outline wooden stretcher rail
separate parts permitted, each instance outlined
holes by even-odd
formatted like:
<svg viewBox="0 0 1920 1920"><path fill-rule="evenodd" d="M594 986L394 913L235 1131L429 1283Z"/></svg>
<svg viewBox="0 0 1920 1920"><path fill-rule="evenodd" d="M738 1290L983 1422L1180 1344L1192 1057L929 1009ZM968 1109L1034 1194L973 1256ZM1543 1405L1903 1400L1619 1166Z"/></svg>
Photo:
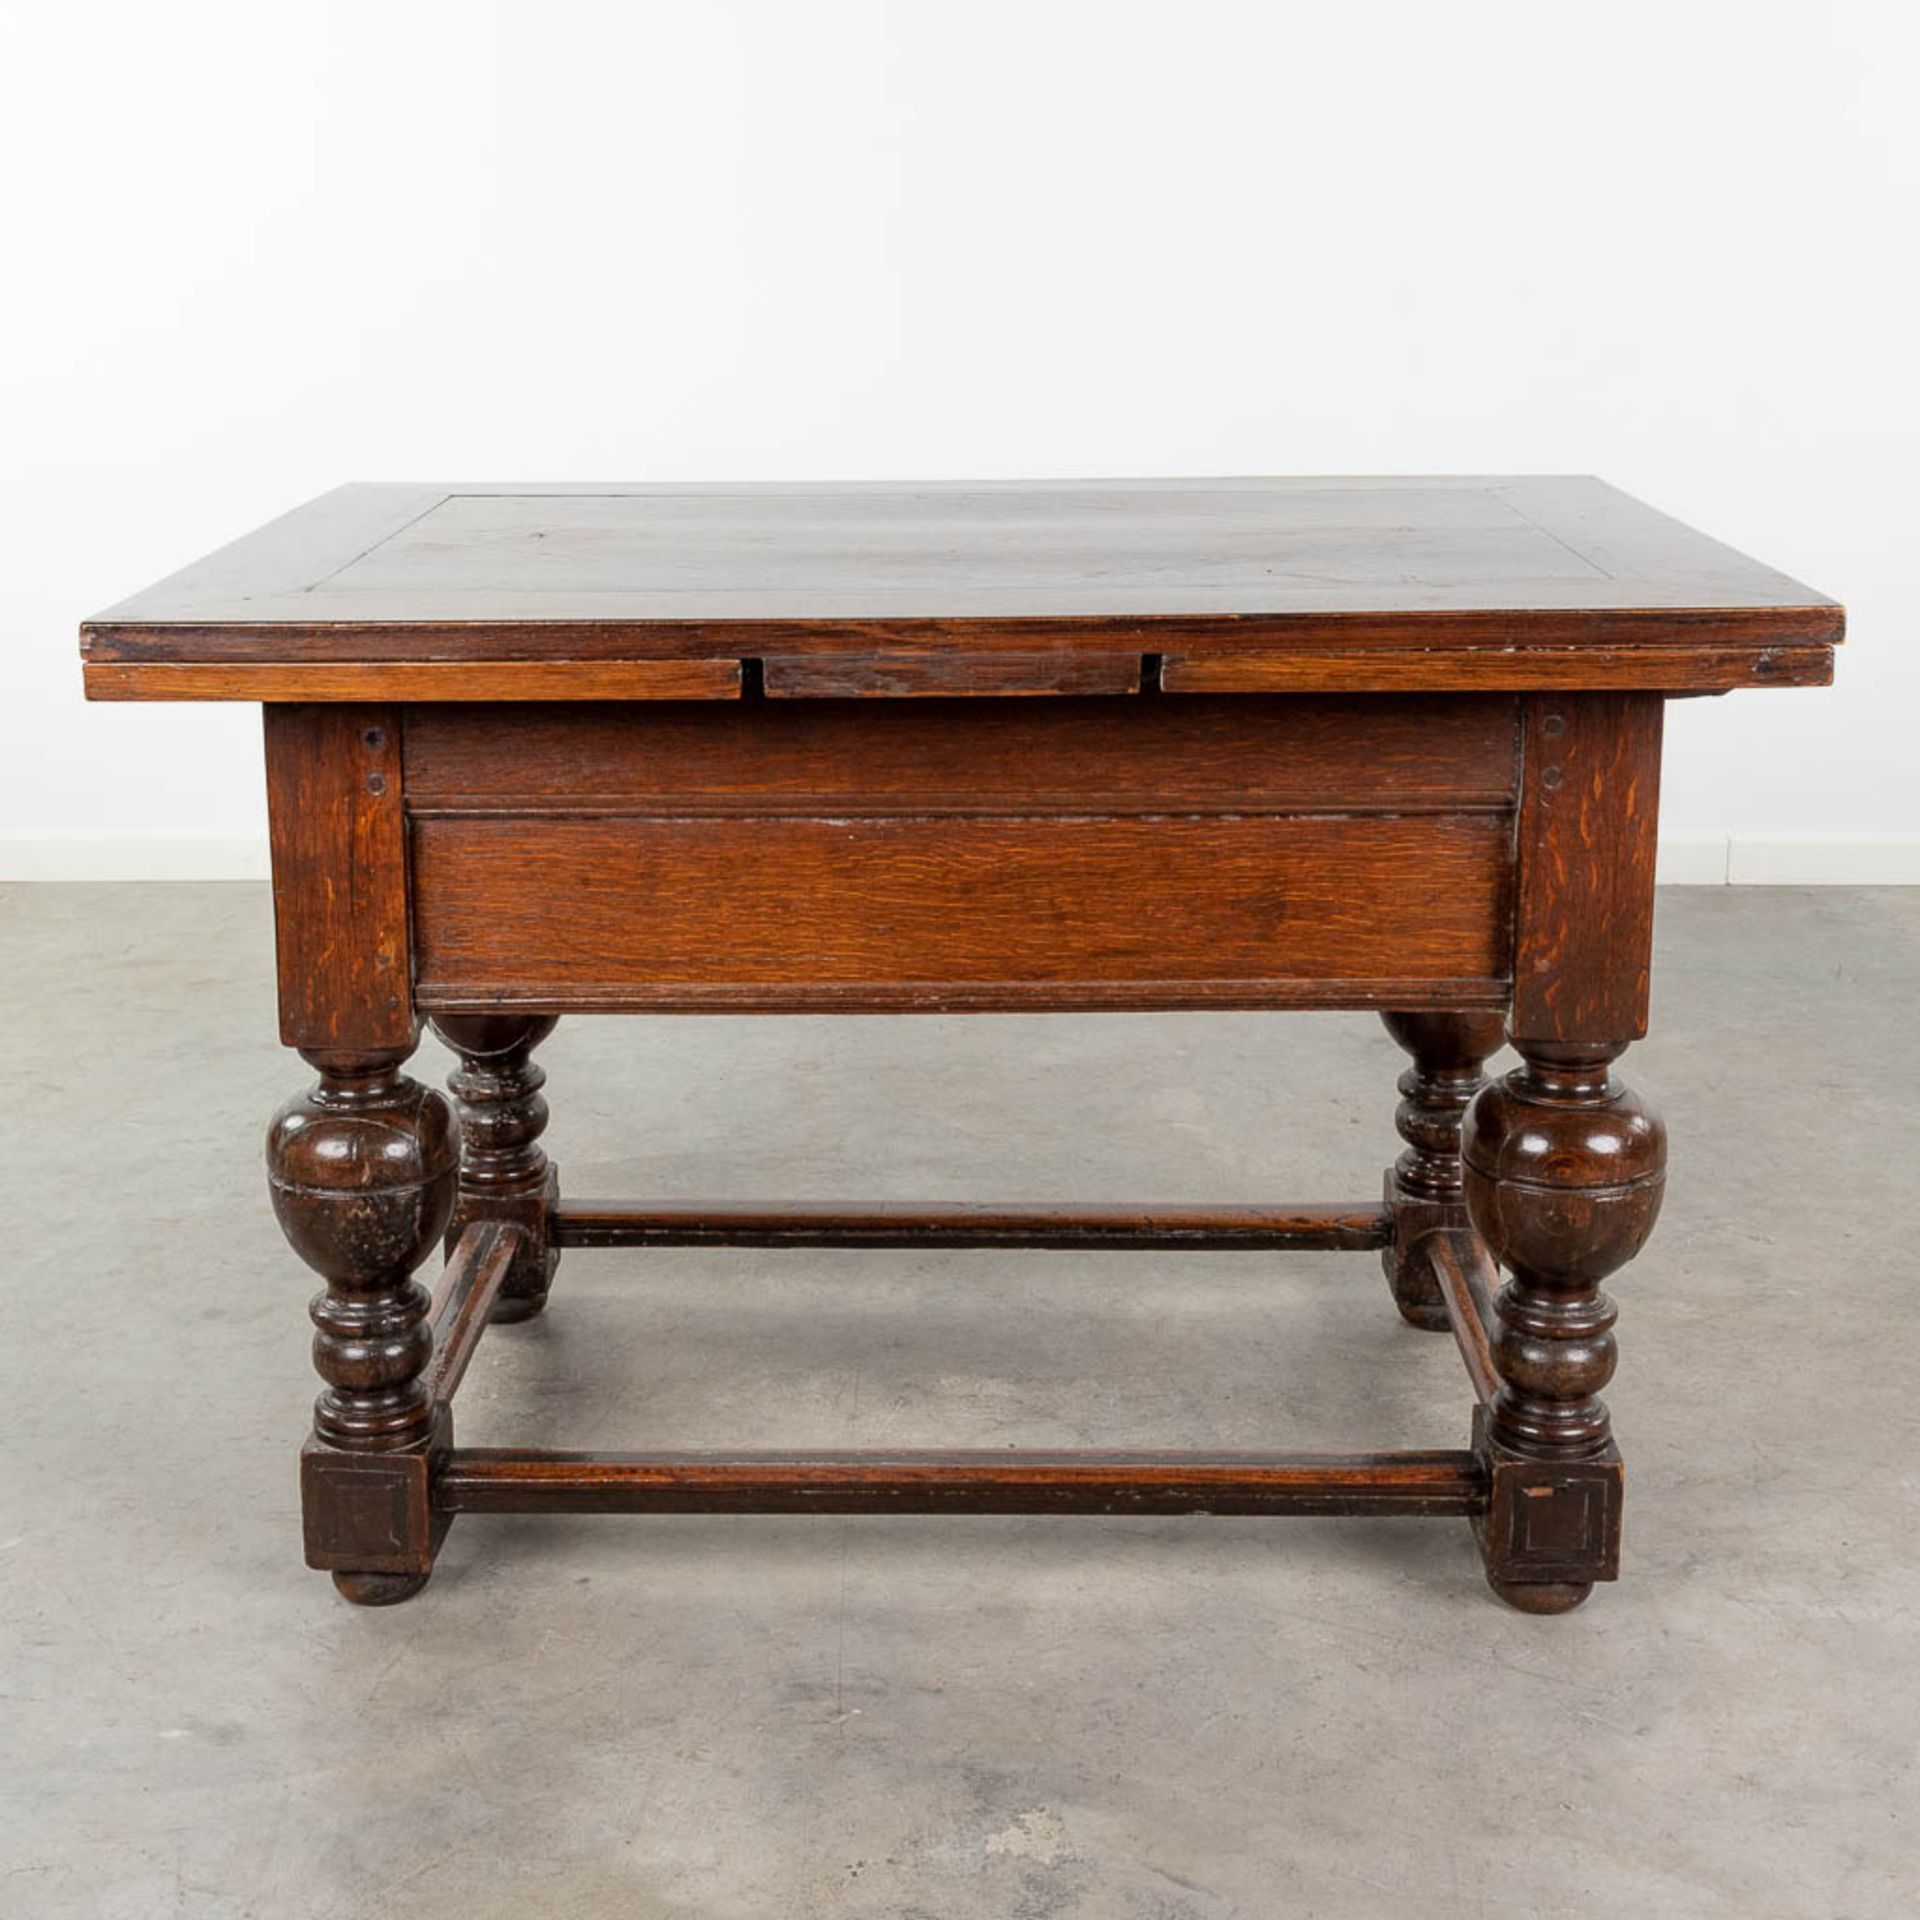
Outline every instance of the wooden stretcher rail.
<svg viewBox="0 0 1920 1920"><path fill-rule="evenodd" d="M523 987L495 976L484 980L442 976L417 980L414 1009L427 1013L488 1014L525 1011L547 1014L908 1014L1166 1011L1388 1010L1414 1005L1433 1010L1504 1010L1513 1001L1513 984L1503 971L1475 976L1315 977L1133 981L1107 978L968 982L901 980L819 983L665 982L595 979L556 983L551 974Z"/></svg>
<svg viewBox="0 0 1920 1920"><path fill-rule="evenodd" d="M1161 1206L788 1203L686 1203L663 1205L588 1200L560 1202L552 1217L554 1239L564 1248L660 1246L1173 1250L1373 1250L1390 1244L1393 1215L1384 1205Z"/></svg>
<svg viewBox="0 0 1920 1920"><path fill-rule="evenodd" d="M450 1402L471 1360L525 1235L516 1226L483 1222L468 1228L461 1236L443 1272L431 1312L434 1351L425 1378L430 1397L436 1403Z"/></svg>
<svg viewBox="0 0 1920 1920"><path fill-rule="evenodd" d="M1458 1229L1438 1229L1422 1237L1414 1246L1414 1255L1425 1259L1442 1295L1449 1321L1476 1395L1483 1404L1491 1404L1500 1383L1491 1348L1491 1329L1494 1323L1493 1299L1499 1283L1499 1274L1483 1242L1474 1232Z"/></svg>
<svg viewBox="0 0 1920 1920"><path fill-rule="evenodd" d="M610 1454L527 1450L453 1449L434 1479L433 1502L439 1513L492 1512L1030 1513L1474 1516L1487 1508L1487 1477L1473 1453L1464 1450L1344 1455L1223 1453L810 1452Z"/></svg>

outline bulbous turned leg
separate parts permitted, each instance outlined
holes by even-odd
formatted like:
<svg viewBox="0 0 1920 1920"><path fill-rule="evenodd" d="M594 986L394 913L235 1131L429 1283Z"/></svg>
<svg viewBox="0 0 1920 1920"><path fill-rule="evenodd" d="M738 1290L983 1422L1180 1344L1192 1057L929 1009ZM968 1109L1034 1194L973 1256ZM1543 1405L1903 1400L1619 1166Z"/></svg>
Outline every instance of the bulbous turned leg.
<svg viewBox="0 0 1920 1920"><path fill-rule="evenodd" d="M1388 1012L1381 1015L1388 1032L1414 1062L1397 1080L1402 1099L1394 1118L1405 1148L1387 1172L1385 1197L1394 1217L1394 1238L1381 1257L1397 1309L1408 1323L1424 1330L1445 1331L1450 1323L1437 1285L1424 1264L1410 1257L1415 1242L1429 1230L1466 1225L1460 1152L1462 1117L1483 1082L1482 1063L1503 1045L1503 1022L1497 1013Z"/></svg>
<svg viewBox="0 0 1920 1920"><path fill-rule="evenodd" d="M280 1109L269 1130L267 1153L273 1209L291 1245L327 1284L311 1303L314 1364L325 1385L315 1404L313 1434L301 1460L308 1564L329 1570L345 1597L365 1605L405 1599L425 1584L437 1543L428 1488L431 1455L451 1441L445 1411L434 1407L420 1378L432 1354L427 1293L412 1277L445 1230L454 1199L457 1147L450 1103L398 1071L408 1051L305 1055L321 1071L318 1084Z"/></svg>
<svg viewBox="0 0 1920 1920"><path fill-rule="evenodd" d="M540 1144L550 1113L541 1091L546 1076L531 1054L558 1026L555 1016L500 1015L444 1015L432 1021L433 1030L459 1058L448 1082L457 1104L462 1140L457 1197L446 1241L449 1254L468 1225L497 1220L520 1227L525 1237L490 1318L495 1324L528 1320L543 1311L560 1253L549 1241L550 1216L557 1197L557 1174Z"/></svg>
<svg viewBox="0 0 1920 1920"><path fill-rule="evenodd" d="M1501 1386L1476 1423L1476 1443L1488 1466L1492 1500L1478 1530L1491 1586L1503 1599L1526 1612L1562 1612L1581 1603L1594 1582L1617 1575L1622 1473L1601 1391L1616 1368L1615 1309L1600 1283L1639 1252L1658 1218L1667 1144L1659 1117L1610 1075L1610 1064L1623 1048L1518 1042L1523 1064L1473 1098L1462 1133L1465 1198L1473 1224L1509 1275L1497 1299L1492 1348Z"/></svg>

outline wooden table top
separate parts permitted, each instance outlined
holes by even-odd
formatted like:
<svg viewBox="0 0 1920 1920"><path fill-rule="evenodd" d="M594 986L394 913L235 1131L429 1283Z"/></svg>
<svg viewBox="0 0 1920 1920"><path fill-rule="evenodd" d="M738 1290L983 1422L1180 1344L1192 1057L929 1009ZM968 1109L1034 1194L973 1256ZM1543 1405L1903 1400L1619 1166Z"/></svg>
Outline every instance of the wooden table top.
<svg viewBox="0 0 1920 1920"><path fill-rule="evenodd" d="M322 496L84 623L81 638L90 697L138 699L595 699L956 693L1094 693L1577 687L1718 691L1732 686L1825 683L1844 624L1841 609L1820 594L1587 476L706 486L346 486Z"/></svg>

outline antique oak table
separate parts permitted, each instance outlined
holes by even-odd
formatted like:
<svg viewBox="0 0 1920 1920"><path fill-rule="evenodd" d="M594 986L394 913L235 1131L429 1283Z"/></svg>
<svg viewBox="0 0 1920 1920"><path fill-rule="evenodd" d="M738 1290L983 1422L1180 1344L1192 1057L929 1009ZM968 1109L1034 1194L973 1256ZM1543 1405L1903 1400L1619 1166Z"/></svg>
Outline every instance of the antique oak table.
<svg viewBox="0 0 1920 1920"><path fill-rule="evenodd" d="M1610 1069L1645 1026L1662 715L1668 697L1828 682L1843 615L1829 600L1590 479L1562 477L789 487L343 487L87 623L82 648L92 698L263 702L283 1037L319 1074L271 1123L270 1192L289 1241L326 1282L312 1306L320 1393L302 1463L306 1556L357 1603L415 1594L454 1515L505 1511L1418 1513L1470 1519L1495 1591L1524 1610L1564 1611L1617 1571L1622 1475L1600 1392L1616 1364L1605 1278L1640 1249L1661 1203L1664 1130ZM451 1403L484 1329L542 1311L562 1249L670 1245L1376 1249L1405 1320L1454 1335L1476 1400L1469 1446L1402 1453L604 1453L458 1447ZM565 1199L539 1141L547 1114L533 1052L563 1013L1375 1008L1413 1064L1399 1081L1401 1151L1378 1205L673 1205ZM458 1057L450 1102L403 1073L424 1016ZM448 1257L432 1299L413 1275L441 1242ZM1505 1036L1519 1066L1482 1079Z"/></svg>

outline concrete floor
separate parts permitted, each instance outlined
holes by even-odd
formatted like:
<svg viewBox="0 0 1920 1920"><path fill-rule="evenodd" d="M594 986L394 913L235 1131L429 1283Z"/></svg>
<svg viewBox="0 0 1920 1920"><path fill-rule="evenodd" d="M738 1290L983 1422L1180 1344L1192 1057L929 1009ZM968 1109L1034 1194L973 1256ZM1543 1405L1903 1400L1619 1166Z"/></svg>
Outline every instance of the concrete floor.
<svg viewBox="0 0 1920 1920"><path fill-rule="evenodd" d="M1872 1920L1920 1911L1920 1503L1914 1175L1920 1083L1920 893L1691 890L1663 900L1654 1033L1626 1069L1670 1119L1673 1181L1661 1231L1621 1284L1623 1367L1611 1396L1631 1478L1625 1580L1567 1619L1526 1619L1491 1601L1463 1523L1287 1520L465 1519L424 1597L389 1612L352 1611L299 1562L293 1466L308 1399L304 1275L270 1221L258 1155L264 1119L304 1075L274 1044L268 902L256 887L44 888L0 892L0 974L7 991L4 1426L0 1912L40 1920L757 1916L1137 1920L1383 1915ZM1468 1399L1452 1344L1401 1326L1371 1257L570 1253L546 1320L489 1335L460 1398L464 1440L537 1444L1460 1445ZM1368 1017L572 1022L547 1048L555 1152L576 1194L1367 1199L1389 1154L1396 1053Z"/></svg>

